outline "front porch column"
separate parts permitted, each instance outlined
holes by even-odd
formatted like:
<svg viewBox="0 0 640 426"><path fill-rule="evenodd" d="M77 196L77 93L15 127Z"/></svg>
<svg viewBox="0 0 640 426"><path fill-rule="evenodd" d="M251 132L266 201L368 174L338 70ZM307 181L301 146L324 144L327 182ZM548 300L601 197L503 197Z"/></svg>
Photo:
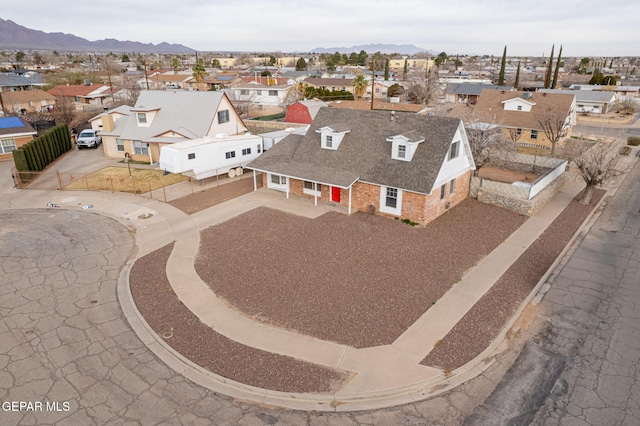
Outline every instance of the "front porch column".
<svg viewBox="0 0 640 426"><path fill-rule="evenodd" d="M348 208L348 212L349 216L351 214L352 206L352 186L349 186L349 195Z"/></svg>
<svg viewBox="0 0 640 426"><path fill-rule="evenodd" d="M253 181L254 191L257 191L257 185L256 176L256 172L257 171L253 170Z"/></svg>

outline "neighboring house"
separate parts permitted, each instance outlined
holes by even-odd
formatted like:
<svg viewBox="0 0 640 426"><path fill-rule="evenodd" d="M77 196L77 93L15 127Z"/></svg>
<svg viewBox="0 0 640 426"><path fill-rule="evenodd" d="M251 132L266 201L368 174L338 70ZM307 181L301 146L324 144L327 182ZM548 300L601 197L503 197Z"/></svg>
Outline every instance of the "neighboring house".
<svg viewBox="0 0 640 426"><path fill-rule="evenodd" d="M617 100L626 100L630 99L635 100L637 99L640 91L640 86L615 86L613 89Z"/></svg>
<svg viewBox="0 0 640 426"><path fill-rule="evenodd" d="M168 144L222 134L231 135L243 134L248 130L224 93L209 91L142 91L135 106L131 108L129 116L124 115L115 120L113 115L107 113L101 116L102 126L103 149L106 156L116 158L123 158L127 152L133 160L158 163L161 147Z"/></svg>
<svg viewBox="0 0 640 426"><path fill-rule="evenodd" d="M321 108L306 134L288 136L245 167L263 173L263 185L271 189L305 197L313 198L315 202L335 203L347 207L349 213L356 211L367 211L407 219L424 225L468 197L471 172L475 168L464 127L460 119L400 113L327 108Z"/></svg>
<svg viewBox="0 0 640 426"><path fill-rule="evenodd" d="M575 95L576 101L576 112L581 113L608 113L616 100L615 92L603 91L579 90L565 90L541 89L537 92L544 93L566 94Z"/></svg>
<svg viewBox="0 0 640 426"><path fill-rule="evenodd" d="M90 125L93 130L103 131L103 122L102 117L106 115L110 115L114 123L119 119L123 117L128 117L132 114L131 110L133 107L127 105L123 105L113 109L105 111L104 113L99 114L92 118L88 120Z"/></svg>
<svg viewBox="0 0 640 426"><path fill-rule="evenodd" d="M569 136L572 128L576 122L576 107L575 94L563 94L532 92L513 91L483 90L473 111L475 115L482 123L499 125L505 131L508 139L516 142L550 147L551 143L545 134L541 121L559 118L561 126L555 126L559 129L563 127L563 136Z"/></svg>
<svg viewBox="0 0 640 426"><path fill-rule="evenodd" d="M41 89L47 84L42 81L40 74L33 72L20 73L12 72L0 73L0 92L26 91L31 90Z"/></svg>
<svg viewBox="0 0 640 426"><path fill-rule="evenodd" d="M248 102L255 105L272 106L283 106L289 92L296 84L295 80L284 78L255 76L253 77L246 77L227 88L230 97L235 101L244 102Z"/></svg>
<svg viewBox="0 0 640 426"><path fill-rule="evenodd" d="M56 101L54 96L42 90L37 89L35 90L28 90L4 92L0 92L0 109L4 115L49 112L53 107Z"/></svg>
<svg viewBox="0 0 640 426"><path fill-rule="evenodd" d="M350 92L350 93L354 94L353 84L353 78L305 78L304 83L311 87L315 87L320 89L334 91Z"/></svg>
<svg viewBox="0 0 640 426"><path fill-rule="evenodd" d="M106 103L106 98L111 97L111 91L109 86L100 84L89 83L81 85L58 85L47 92L55 97L57 103L68 101L73 102L77 110L88 110L101 108Z"/></svg>
<svg viewBox="0 0 640 426"><path fill-rule="evenodd" d="M392 102L374 101L373 110L384 111L406 112L421 113L426 113L428 110L428 106L421 104L413 104ZM339 100L337 101L332 101L328 102L328 106L334 108L366 110L371 110L371 100L363 100L343 101Z"/></svg>
<svg viewBox="0 0 640 426"><path fill-rule="evenodd" d="M320 108L328 106L328 103L317 100L304 100L295 103L289 106L286 113L285 120L287 122L294 123L311 124L317 113Z"/></svg>
<svg viewBox="0 0 640 426"><path fill-rule="evenodd" d="M189 82L195 83L191 73L187 74L176 74L173 72L168 72L163 74L159 73L156 73L146 79L144 78L138 80L138 86L146 88L147 79L151 90L161 90L184 89L191 89Z"/></svg>
<svg viewBox="0 0 640 426"><path fill-rule="evenodd" d="M374 83L375 94L374 99L386 99L388 96L388 90L391 85L397 84L393 81L381 81L375 80ZM364 97L370 99L371 97L372 89L370 80L369 79Z"/></svg>
<svg viewBox="0 0 640 426"><path fill-rule="evenodd" d="M489 90L500 90L511 91L513 87L507 86L500 86L492 84L482 84L470 83L464 82L466 83L452 83L448 84L445 93L446 102L451 103L462 103L468 105L475 105L482 91L486 89Z"/></svg>
<svg viewBox="0 0 640 426"><path fill-rule="evenodd" d="M22 146L34 139L37 132L35 130L30 124L19 117L11 116L0 118L0 160L12 158L12 152L13 150Z"/></svg>

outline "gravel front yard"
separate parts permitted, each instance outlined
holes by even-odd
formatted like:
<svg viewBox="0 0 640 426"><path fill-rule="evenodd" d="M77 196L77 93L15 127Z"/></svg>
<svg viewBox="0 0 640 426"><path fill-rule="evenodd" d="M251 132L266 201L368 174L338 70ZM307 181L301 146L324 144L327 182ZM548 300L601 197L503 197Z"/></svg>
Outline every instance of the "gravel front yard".
<svg viewBox="0 0 640 426"><path fill-rule="evenodd" d="M605 191L595 189L590 205L583 205L578 202L580 195L576 197L532 245L525 251L494 285L445 337L441 342L420 364L438 367L446 371L451 371L470 361L488 347L490 343L498 334L556 259L583 222L591 213Z"/></svg>
<svg viewBox="0 0 640 426"><path fill-rule="evenodd" d="M258 320L325 340L337 342L359 348L390 344L426 311L470 269L521 225L527 219L509 211L468 199L424 228L415 228L392 219L360 213L349 216L336 213L328 213L314 220L265 208L256 209L202 232L200 249L195 264L198 273L212 288L216 294L241 311Z"/></svg>
<svg viewBox="0 0 640 426"><path fill-rule="evenodd" d="M149 325L169 345L188 359L208 370L233 380L250 385L278 391L306 393L310 392L323 393L338 389L348 376L344 373L284 356L249 347L229 339L205 325L186 307L179 300L168 282L165 270L166 263L174 245L170 244L137 260L130 273L130 281L131 291L137 307Z"/></svg>

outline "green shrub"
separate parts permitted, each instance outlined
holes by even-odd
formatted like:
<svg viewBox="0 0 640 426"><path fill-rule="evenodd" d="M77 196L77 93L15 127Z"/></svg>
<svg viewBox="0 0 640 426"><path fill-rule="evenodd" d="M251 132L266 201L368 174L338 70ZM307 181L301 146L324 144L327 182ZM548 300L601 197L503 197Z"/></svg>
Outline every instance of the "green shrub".
<svg viewBox="0 0 640 426"><path fill-rule="evenodd" d="M640 137L637 137L631 136L627 138L627 145L634 146L639 146L640 144Z"/></svg>

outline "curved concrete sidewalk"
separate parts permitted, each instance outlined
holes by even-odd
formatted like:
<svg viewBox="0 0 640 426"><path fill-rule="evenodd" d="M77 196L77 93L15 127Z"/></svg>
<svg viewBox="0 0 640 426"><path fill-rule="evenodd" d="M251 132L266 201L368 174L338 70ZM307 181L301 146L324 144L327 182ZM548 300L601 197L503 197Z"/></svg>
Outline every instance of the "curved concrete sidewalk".
<svg viewBox="0 0 640 426"><path fill-rule="evenodd" d="M123 274L118 292L125 312L143 341L161 358L176 370L198 383L225 394L258 402L305 410L357 410L386 407L419 400L447 390L477 375L489 366L486 361L504 337L504 333L486 350L471 362L446 376L439 370L418 364L509 267L549 225L583 186L570 182L535 216L530 219L470 272L391 345L361 349L357 349L274 328L251 320L228 307L195 272L194 259L199 247L199 231L259 206L277 208L309 217L316 217L334 208L329 206L314 206L306 200L293 199L285 200L284 195L273 191L259 190L190 216L165 203L133 195L95 192L21 191L18 197L14 191L4 196L10 209L44 207L49 203L58 204L63 208L91 210L117 218L135 232L138 251L136 259L175 240L175 246L167 265L167 276L174 290L185 305L205 323L227 337L249 346L356 373L355 377L336 393L329 395L298 395L260 389L233 382L204 370L177 354L150 330L135 308L128 290L128 273Z"/></svg>

